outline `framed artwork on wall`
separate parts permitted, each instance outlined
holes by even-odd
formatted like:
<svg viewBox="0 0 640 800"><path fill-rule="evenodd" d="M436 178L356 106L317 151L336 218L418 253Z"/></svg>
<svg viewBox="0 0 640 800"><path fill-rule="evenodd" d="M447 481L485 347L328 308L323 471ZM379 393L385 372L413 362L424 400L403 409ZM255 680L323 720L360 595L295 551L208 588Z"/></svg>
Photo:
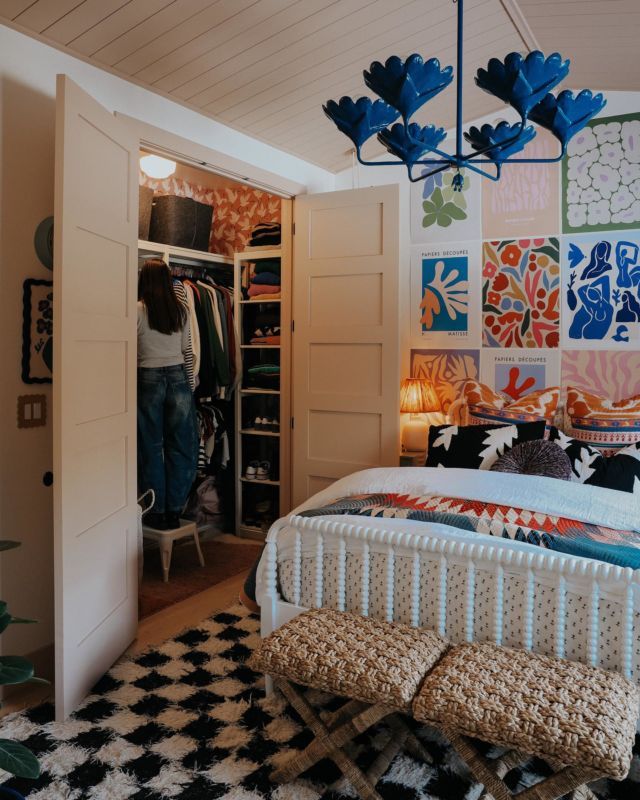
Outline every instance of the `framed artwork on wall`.
<svg viewBox="0 0 640 800"><path fill-rule="evenodd" d="M562 161L562 230L566 233L575 233L640 228L640 113L632 113L623 115L597 118L593 120L568 143L567 156Z"/></svg>
<svg viewBox="0 0 640 800"><path fill-rule="evenodd" d="M478 298L480 290L479 278L481 242L471 242L458 245L436 245L432 247L416 247L412 248L411 311L412 339L419 339L426 344L456 348L477 344L480 333L480 322Z"/></svg>
<svg viewBox="0 0 640 800"><path fill-rule="evenodd" d="M461 191L454 191L452 183L454 170L443 171L411 185L411 239L413 243L459 242L481 239L481 185L482 177L461 168L460 173L464 178Z"/></svg>
<svg viewBox="0 0 640 800"><path fill-rule="evenodd" d="M480 370L480 351L476 349L441 350L413 349L411 353L411 377L427 380L432 384L440 401L443 412L447 412L451 404L461 396L462 387L465 381L469 379L479 380Z"/></svg>
<svg viewBox="0 0 640 800"><path fill-rule="evenodd" d="M562 386L564 391L570 386L597 394L618 401L640 394L640 351L614 351L564 350L562 354Z"/></svg>
<svg viewBox="0 0 640 800"><path fill-rule="evenodd" d="M640 234L636 231L563 236L562 280L563 310L563 345L568 348L583 349L625 349L636 350L640 348Z"/></svg>
<svg viewBox="0 0 640 800"><path fill-rule="evenodd" d="M28 279L23 282L23 340L22 363L22 379L24 383L31 384L52 383L53 327L53 281Z"/></svg>
<svg viewBox="0 0 640 800"><path fill-rule="evenodd" d="M482 382L515 401L530 393L550 387L560 385L560 359L558 350L541 349L537 350L503 349L490 348L482 350L481 361L481 378Z"/></svg>

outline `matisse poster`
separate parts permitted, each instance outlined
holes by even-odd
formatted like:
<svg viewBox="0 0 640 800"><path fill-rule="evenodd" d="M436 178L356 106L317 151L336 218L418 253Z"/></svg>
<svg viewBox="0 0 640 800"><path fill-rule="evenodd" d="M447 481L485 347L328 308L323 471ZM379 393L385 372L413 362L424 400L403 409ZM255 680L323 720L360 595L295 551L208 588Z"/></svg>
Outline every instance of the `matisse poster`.
<svg viewBox="0 0 640 800"><path fill-rule="evenodd" d="M637 350L640 346L640 233L634 231L563 236L562 273L563 320L563 346L576 349L620 349Z"/></svg>
<svg viewBox="0 0 640 800"><path fill-rule="evenodd" d="M459 349L455 350L437 349L412 349L411 354L411 376L429 381L433 385L442 407L442 411L446 413L452 402L460 398L463 384L468 379L479 380L480 351L476 349Z"/></svg>
<svg viewBox="0 0 640 800"><path fill-rule="evenodd" d="M430 176L411 185L411 243L459 242L481 238L481 182L485 178L461 168L460 173L463 177L461 190L455 190L452 183L456 171L449 169Z"/></svg>
<svg viewBox="0 0 640 800"><path fill-rule="evenodd" d="M560 163L539 164L504 164L499 181L484 180L482 184L482 203L483 237L487 239L506 239L523 237L533 233L557 235L559 231L559 197ZM516 158L539 159L553 159L559 155L560 146L556 138L539 127L535 137Z"/></svg>
<svg viewBox="0 0 640 800"><path fill-rule="evenodd" d="M560 360L558 351L549 349L532 350L518 349L485 349L482 353L481 381L495 390L515 401L530 393L560 384Z"/></svg>
<svg viewBox="0 0 640 800"><path fill-rule="evenodd" d="M445 245L428 248L414 248L412 259L412 287L411 298L412 330L414 338L420 337L424 342L453 347L465 346L469 341L477 342L479 334L479 307L469 299L477 296L480 290L479 281L480 243Z"/></svg>

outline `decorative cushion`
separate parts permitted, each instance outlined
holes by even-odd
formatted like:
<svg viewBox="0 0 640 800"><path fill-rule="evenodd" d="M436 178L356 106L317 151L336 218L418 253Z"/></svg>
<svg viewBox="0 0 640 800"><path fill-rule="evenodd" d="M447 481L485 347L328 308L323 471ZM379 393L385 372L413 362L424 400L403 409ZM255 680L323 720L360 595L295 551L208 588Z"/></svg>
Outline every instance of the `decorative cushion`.
<svg viewBox="0 0 640 800"><path fill-rule="evenodd" d="M449 425L431 426L429 430L429 439L426 466L443 467L449 468L454 467L474 469L490 469L497 459L520 442L538 439L543 439L545 431L545 421L515 425L471 425L467 426Z"/></svg>
<svg viewBox="0 0 640 800"><path fill-rule="evenodd" d="M431 631L323 608L302 613L266 637L251 657L249 665L253 669L310 687L373 704L380 703L404 711L410 709L411 702L426 673L433 667L449 646L447 641Z"/></svg>
<svg viewBox="0 0 640 800"><path fill-rule="evenodd" d="M610 456L605 456L601 449L588 446L581 441L568 436L553 426L550 432L550 441L554 442L565 451L571 464L573 481L631 493L640 491L640 441L621 450Z"/></svg>
<svg viewBox="0 0 640 800"><path fill-rule="evenodd" d="M606 455L610 455L640 441L640 394L620 401L607 399L574 387L568 387L566 410L569 423L565 430L568 435L591 447L599 448Z"/></svg>
<svg viewBox="0 0 640 800"><path fill-rule="evenodd" d="M413 715L419 721L445 725L458 733L483 740L502 747L514 748L535 756L557 758L562 764L589 767L601 774L622 780L629 772L635 735L639 696L638 688L619 674L560 659L497 646L491 643L472 643L452 648L426 678L413 704Z"/></svg>
<svg viewBox="0 0 640 800"><path fill-rule="evenodd" d="M538 440L524 442L517 445L498 459L491 468L493 471L532 475L545 476L567 481L571 479L572 469L571 461L565 452L554 442Z"/></svg>
<svg viewBox="0 0 640 800"><path fill-rule="evenodd" d="M467 424L485 424L495 422L500 422L504 424L539 421L543 419L548 426L552 425L560 397L560 387L552 387L530 393L514 401L509 397L494 391L489 387L474 380L466 380L463 389L463 396L467 406Z"/></svg>

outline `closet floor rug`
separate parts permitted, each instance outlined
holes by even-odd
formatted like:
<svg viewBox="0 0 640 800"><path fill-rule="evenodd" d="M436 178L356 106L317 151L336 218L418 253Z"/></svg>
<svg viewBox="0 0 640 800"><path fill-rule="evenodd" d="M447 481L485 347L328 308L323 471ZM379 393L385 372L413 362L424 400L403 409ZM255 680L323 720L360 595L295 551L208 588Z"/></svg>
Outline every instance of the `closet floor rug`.
<svg viewBox="0 0 640 800"><path fill-rule="evenodd" d="M174 546L168 583L163 582L159 552L154 549L146 550L144 557L144 575L139 587L139 617L144 618L203 591L235 575L248 572L261 552L262 545L236 544L212 540L201 542L205 563L203 568L199 564L195 547L192 542L181 543Z"/></svg>
<svg viewBox="0 0 640 800"><path fill-rule="evenodd" d="M4 784L32 800L196 800L341 800L355 795L343 781L331 786L340 776L331 762L323 761L295 782L279 787L270 783L268 773L294 750L301 750L312 737L279 695L265 699L262 676L251 671L244 663L259 640L259 618L238 605L219 613L175 637L135 657L121 660L100 680L82 706L66 723L55 723L50 703L9 716L0 722L0 736L23 741L40 759L42 771L36 782L13 778ZM430 767L400 754L377 786L385 800L478 800L482 791L444 740L431 729L421 727L416 730L435 762ZM637 740L631 775L623 782L603 781L593 785L600 800L636 800L640 795L640 738ZM376 729L357 740L354 757L364 767L372 760L383 737ZM543 774L545 766L534 758L525 769L512 771L510 781L528 784ZM313 691L314 699L335 708L335 700Z"/></svg>

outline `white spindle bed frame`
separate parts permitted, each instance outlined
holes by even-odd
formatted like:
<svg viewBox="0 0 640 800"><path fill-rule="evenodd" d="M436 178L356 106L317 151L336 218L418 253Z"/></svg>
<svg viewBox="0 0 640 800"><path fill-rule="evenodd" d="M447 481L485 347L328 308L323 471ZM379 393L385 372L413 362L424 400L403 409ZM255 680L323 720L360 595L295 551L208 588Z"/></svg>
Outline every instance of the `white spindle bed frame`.
<svg viewBox="0 0 640 800"><path fill-rule="evenodd" d="M331 541L338 557L337 580L337 609L346 610L346 562L350 544L361 540L362 571L358 605L360 613L367 616L370 608L370 546L386 547L386 579L376 591L384 592L384 615L393 622L398 588L394 583L397 553L412 558L412 578L406 592L410 593L411 624L420 626L421 607L420 600L421 572L426 564L438 570L436 627L440 634L447 636L448 596L447 574L452 565L466 571L466 592L464 598L464 639L474 641L478 613L484 613L493 641L503 643L504 627L504 595L505 575L516 576L524 580L522 639L521 648L533 650L536 616L549 614L554 623L554 650L557 657L566 657L566 602L569 591L588 600L587 618L583 621L587 633L586 640L577 660L597 667L599 659L600 601L609 600L619 616L621 640L614 669L640 683L640 669L634 667L635 616L640 608L640 572L585 558L566 555L524 543L463 532L446 533L428 530L414 533L318 518L293 515L275 523L268 534L263 566L261 605L261 630L263 637L306 609L300 605L302 594L302 538L306 531L314 535L316 561L313 594L315 607L324 606L324 564L325 544ZM280 595L278 559L282 536L286 529L294 530L292 603ZM475 602L476 573L479 568L491 571L495 579L494 602L479 612ZM542 584L555 587L555 593L546 593L554 605L538 608L535 589Z"/></svg>

